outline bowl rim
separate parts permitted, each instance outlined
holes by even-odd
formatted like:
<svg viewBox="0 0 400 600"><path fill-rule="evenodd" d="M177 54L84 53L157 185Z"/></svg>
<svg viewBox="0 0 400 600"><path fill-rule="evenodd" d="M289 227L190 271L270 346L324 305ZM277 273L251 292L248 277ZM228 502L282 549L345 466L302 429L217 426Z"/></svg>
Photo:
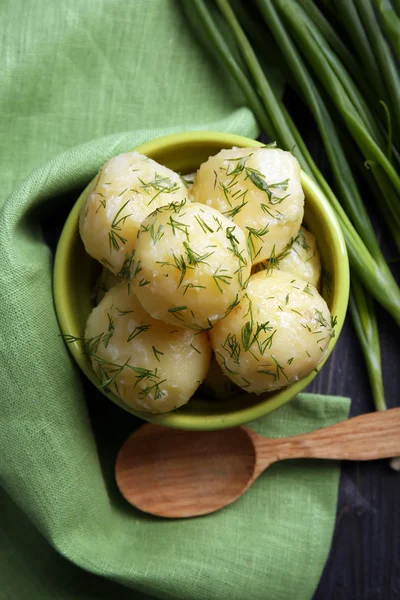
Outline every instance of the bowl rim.
<svg viewBox="0 0 400 600"><path fill-rule="evenodd" d="M154 414L136 410L121 402L114 394L100 389L96 383L95 374L88 365L78 343L74 341L68 348L75 362L96 387L100 391L114 402L132 414L146 421L173 428L196 430L215 430L237 426L261 417L287 403L299 393L313 380L317 373L313 372L287 388L278 391L283 392L277 397L260 398L260 402L227 412L216 413L212 415L183 413L178 410L167 413ZM337 259L337 280L335 286L340 292L333 311L337 319L335 330L335 337L331 339L326 355L318 366L318 372L328 359L340 334L345 318L349 296L350 278L347 251L342 231L333 210L321 189L307 174L301 171L301 181L307 195L313 194L320 211L325 213L331 235L334 240L334 255ZM53 293L55 310L62 335L72 331L71 322L72 316L66 300L66 289L68 285L64 265L64 257L68 255L79 217L80 206L87 186L82 192L74 204L64 224L56 249L53 271ZM131 150L145 155L164 152L186 144L197 145L214 145L227 148L235 146L242 147L262 147L262 143L247 137L234 134L215 131L189 131L182 133L176 133L153 139L137 146ZM290 398L285 395L285 390L290 390Z"/></svg>

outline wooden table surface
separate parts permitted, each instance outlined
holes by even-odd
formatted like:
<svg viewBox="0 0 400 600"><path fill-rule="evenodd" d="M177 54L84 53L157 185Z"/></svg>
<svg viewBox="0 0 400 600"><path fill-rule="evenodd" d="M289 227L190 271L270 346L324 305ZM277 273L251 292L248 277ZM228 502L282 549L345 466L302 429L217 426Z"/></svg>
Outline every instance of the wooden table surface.
<svg viewBox="0 0 400 600"><path fill-rule="evenodd" d="M342 463L341 476L335 529L330 554L313 600L400 600L400 473L395 473L384 460L366 463ZM347 396L352 398L351 416L374 410L362 354L349 317L347 317L344 328L334 351L321 373L306 390ZM400 355L399 330L383 311L378 311L381 335L381 344L385 381L385 388L388 406L393 407L400 404Z"/></svg>

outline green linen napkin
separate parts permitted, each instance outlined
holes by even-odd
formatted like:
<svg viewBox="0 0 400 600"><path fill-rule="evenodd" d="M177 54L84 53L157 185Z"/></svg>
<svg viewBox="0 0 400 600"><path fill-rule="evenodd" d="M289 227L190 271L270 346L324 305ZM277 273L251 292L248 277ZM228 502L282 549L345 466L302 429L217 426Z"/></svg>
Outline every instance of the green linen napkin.
<svg viewBox="0 0 400 600"><path fill-rule="evenodd" d="M2 370L0 408L0 600L164 598L186 600L286 600L310 598L315 590L329 549L335 516L339 467L321 461L289 462L272 466L240 500L218 513L197 519L170 521L148 517L131 508L118 494L113 478L113 464L119 447L138 421L110 403L80 376L59 334L51 291L52 255L45 239L52 245L74 200L105 159L144 141L174 131L201 129L230 131L254 137L258 132L254 118L228 77L210 62L190 36L178 4L171 0L88 0L82 1L4 0L0 6L3 63L0 93L1 194L0 199L0 353ZM281 436L308 431L347 418L349 403L347 399L302 395L290 404L251 425L264 435Z"/></svg>

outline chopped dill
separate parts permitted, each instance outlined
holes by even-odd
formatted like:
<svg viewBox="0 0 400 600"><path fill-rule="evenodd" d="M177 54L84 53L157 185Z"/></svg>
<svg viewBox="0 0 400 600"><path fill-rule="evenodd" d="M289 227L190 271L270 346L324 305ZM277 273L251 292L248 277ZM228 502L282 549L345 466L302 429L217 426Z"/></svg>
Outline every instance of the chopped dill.
<svg viewBox="0 0 400 600"><path fill-rule="evenodd" d="M145 324L141 323L140 325L136 326L127 339L127 343L131 341L140 334L149 330L151 326L150 324Z"/></svg>
<svg viewBox="0 0 400 600"><path fill-rule="evenodd" d="M237 364L239 365L240 355L241 350L239 342L237 340L236 335L232 334L228 334L223 344L222 343L222 348L228 353L230 358Z"/></svg>
<svg viewBox="0 0 400 600"><path fill-rule="evenodd" d="M248 204L248 200L247 202L243 196L243 201L239 204L231 209L222 213L223 214L228 218L232 218L232 219ZM244 192L244 196L246 194L247 190Z"/></svg>
<svg viewBox="0 0 400 600"><path fill-rule="evenodd" d="M198 253L191 249L188 243L187 242L183 242L188 258L189 265L196 266L201 263L206 264L206 259L214 254L214 251L209 252L203 255L198 254Z"/></svg>
<svg viewBox="0 0 400 600"><path fill-rule="evenodd" d="M169 218L169 222L167 223L171 228L174 235L176 235L176 231L179 231L185 234L187 238L189 238L188 229L188 225L179 221L175 220L171 215Z"/></svg>
<svg viewBox="0 0 400 600"><path fill-rule="evenodd" d="M179 188L179 183L172 181L168 176L162 176L155 172L154 179L147 182L144 182L142 179L138 178L141 184L141 188L149 195L153 195L147 204L149 205L162 193L166 193L168 194L176 192Z"/></svg>
<svg viewBox="0 0 400 600"><path fill-rule="evenodd" d="M163 226L161 223L159 226L156 232L155 229L156 222L153 222L150 227L149 231L153 242L155 244L161 239L164 234L163 230Z"/></svg>
<svg viewBox="0 0 400 600"><path fill-rule="evenodd" d="M201 216L197 215L194 216L194 217L200 226L204 233L213 233L214 231L204 220Z"/></svg>
<svg viewBox="0 0 400 600"><path fill-rule="evenodd" d="M223 273L228 271L226 270L228 269L222 269L222 265L219 265L217 269L215 271L213 275L213 279L220 293L223 294L223 291L222 284L229 285L231 284L232 276L226 275Z"/></svg>
<svg viewBox="0 0 400 600"><path fill-rule="evenodd" d="M164 353L163 352L158 350L155 346L152 346L152 349L154 354L157 361L160 362L159 355L164 355Z"/></svg>
<svg viewBox="0 0 400 600"><path fill-rule="evenodd" d="M120 216L122 212L129 203L131 199L128 199L116 213L111 224L111 228L108 233L110 253L114 250L115 251L119 250L120 244L124 245L126 243L127 239L122 236L119 232L121 231L121 227L125 222L125 221L131 214Z"/></svg>

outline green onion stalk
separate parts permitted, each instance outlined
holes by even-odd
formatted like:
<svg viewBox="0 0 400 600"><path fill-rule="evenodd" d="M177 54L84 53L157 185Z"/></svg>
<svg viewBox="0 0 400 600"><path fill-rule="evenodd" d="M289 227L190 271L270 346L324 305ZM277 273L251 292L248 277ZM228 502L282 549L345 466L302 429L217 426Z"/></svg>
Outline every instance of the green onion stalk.
<svg viewBox="0 0 400 600"><path fill-rule="evenodd" d="M364 353L376 409L385 408L378 332L372 297L387 310L400 326L400 291L383 256L326 102L320 87L325 87L349 132L368 161L380 190L386 190L384 211L393 231L400 216L395 190L400 190L400 178L384 150L387 145L387 136L381 122L374 115L345 68L323 37L324 32L351 72L357 70L351 55L322 15L312 10L309 17L303 10L301 4L307 8L307 0L296 2L256 0L261 13L278 46L298 90L310 109L319 128L335 180L338 197L333 191L312 158L298 130L279 97L275 93L231 5L229 0L214 0L228 25L242 60L237 60L227 36L220 30L213 8L203 0L193 0L183 5L192 24L205 35L221 61L236 81L264 131L284 149L291 151L298 160L302 169L316 181L329 200L343 231L348 251L352 272L352 283L350 309L354 325ZM312 61L312 69L317 72L319 83L313 78L305 61L296 48L299 43L305 46L305 58ZM255 36L259 48L261 36L259 28ZM312 18L320 25L322 33L317 28ZM365 85L368 94L372 93L369 85ZM329 85L324 86L325 77L329 79ZM307 36L298 31L303 27Z"/></svg>
<svg viewBox="0 0 400 600"><path fill-rule="evenodd" d="M375 4L380 13L383 29L387 37L390 41L398 60L400 60L400 18L394 7L389 0L375 0Z"/></svg>
<svg viewBox="0 0 400 600"><path fill-rule="evenodd" d="M398 153L395 147L388 148L388 133L383 131L380 123L375 118L369 106L360 91L354 83L343 64L327 42L318 28L297 0L257 0L261 12L267 11L274 5L285 20L298 47L312 70L334 104L344 124L372 170L381 192L381 199L377 207L383 206L382 213L390 230L399 232L400 226L400 204L398 199L400 192L400 177L390 157L393 153L397 164ZM397 78L393 76L393 69L386 69L387 79L391 81L393 95L397 87ZM391 103L391 112L396 118L395 123L400 129L400 114L398 122L396 115L400 108L399 100ZM362 0L361 4L364 8L369 3ZM396 243L400 242L396 235Z"/></svg>

